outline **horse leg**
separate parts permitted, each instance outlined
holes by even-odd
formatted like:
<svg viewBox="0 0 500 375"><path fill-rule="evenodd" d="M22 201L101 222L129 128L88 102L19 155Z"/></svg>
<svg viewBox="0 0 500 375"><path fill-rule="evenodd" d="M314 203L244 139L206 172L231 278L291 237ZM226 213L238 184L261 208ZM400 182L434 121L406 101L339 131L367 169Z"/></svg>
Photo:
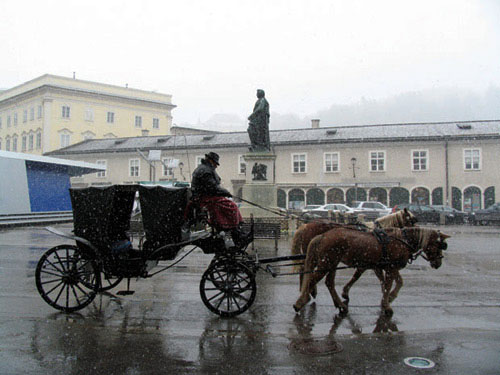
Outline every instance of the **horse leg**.
<svg viewBox="0 0 500 375"><path fill-rule="evenodd" d="M309 302L312 289L325 275L328 271L320 270L314 272L306 274L303 280L303 284L301 289L301 293L295 304L294 303L293 307L297 313L299 311Z"/></svg>
<svg viewBox="0 0 500 375"><path fill-rule="evenodd" d="M403 280L399 272L400 271L395 271L395 286L393 290L389 295L389 303L391 303L397 298L399 291L403 285Z"/></svg>
<svg viewBox="0 0 500 375"><path fill-rule="evenodd" d="M349 301L349 293L350 289L354 283L358 280L365 271L367 269L357 268L354 274L349 282L344 286L342 294L342 298L344 298L344 304L348 305Z"/></svg>
<svg viewBox="0 0 500 375"><path fill-rule="evenodd" d="M338 295L335 288L336 264L328 274L327 274L325 282L334 303L334 304L339 310L340 315L346 315L348 312L348 308L347 304L344 304Z"/></svg>
<svg viewBox="0 0 500 375"><path fill-rule="evenodd" d="M381 305L383 312L388 316L392 316L393 312L392 308L391 308L389 300L389 296L392 286L395 275L393 270L386 270L385 275L385 279L383 283L383 295Z"/></svg>

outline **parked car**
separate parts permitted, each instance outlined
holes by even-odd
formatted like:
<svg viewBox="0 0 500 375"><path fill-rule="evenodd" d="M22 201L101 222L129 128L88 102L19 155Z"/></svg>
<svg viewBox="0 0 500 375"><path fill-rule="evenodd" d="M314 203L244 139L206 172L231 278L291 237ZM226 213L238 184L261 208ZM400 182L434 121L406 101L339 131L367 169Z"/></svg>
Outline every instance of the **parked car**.
<svg viewBox="0 0 500 375"><path fill-rule="evenodd" d="M354 201L352 207L353 211L357 214L363 214L369 219L375 219L379 217L384 216L391 213L392 209L379 202L373 201Z"/></svg>
<svg viewBox="0 0 500 375"><path fill-rule="evenodd" d="M471 212L469 217L471 222L476 225L483 225L500 224L500 202L498 202L485 209L478 210Z"/></svg>
<svg viewBox="0 0 500 375"><path fill-rule="evenodd" d="M461 224L465 222L466 213L456 210L457 212L452 211L455 209L445 206L437 206L421 205L413 203L406 204L400 204L394 207L393 210L395 212L402 209L407 208L417 219L419 223L430 223L441 224L441 215L444 214L444 224Z"/></svg>
<svg viewBox="0 0 500 375"><path fill-rule="evenodd" d="M307 211L303 216L307 218L317 218L321 217L325 218L329 216L329 211L332 211L333 213L338 212L342 214L351 214L355 212L351 208L344 204L335 203L333 204L328 204L320 206L317 208Z"/></svg>
<svg viewBox="0 0 500 375"><path fill-rule="evenodd" d="M306 205L302 210L303 213L308 212L314 209L321 207L321 205Z"/></svg>
<svg viewBox="0 0 500 375"><path fill-rule="evenodd" d="M468 222L469 214L465 212L448 206L442 205L433 205L429 206L440 213L444 213L445 217L445 224L463 224Z"/></svg>

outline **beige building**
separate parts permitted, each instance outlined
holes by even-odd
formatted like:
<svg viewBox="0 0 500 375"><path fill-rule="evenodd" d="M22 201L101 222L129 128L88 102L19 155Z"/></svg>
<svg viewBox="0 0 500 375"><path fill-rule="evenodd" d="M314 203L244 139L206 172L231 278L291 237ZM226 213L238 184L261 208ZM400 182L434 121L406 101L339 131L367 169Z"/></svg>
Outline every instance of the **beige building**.
<svg viewBox="0 0 500 375"><path fill-rule="evenodd" d="M276 154L275 175L266 177L278 187L278 206L297 209L307 204L319 204L360 200L376 200L391 206L412 201L424 204L449 204L456 208L468 210L484 208L497 201L500 181L500 170L497 163L500 158L500 121L485 121L343 126L321 128L316 120L311 128L271 131L272 152ZM52 152L51 156L69 158L107 166L107 171L81 177L72 181L75 186L102 185L151 181L189 181L192 171L209 150L220 154L221 164L218 170L224 185L238 196L245 181L245 176L252 168L245 165L243 155L248 152L249 139L246 132L144 137L92 140ZM150 152L161 153L162 162L146 160Z"/></svg>
<svg viewBox="0 0 500 375"><path fill-rule="evenodd" d="M41 154L77 143L87 139L126 137L168 134L172 123L171 111L175 108L170 95L56 76L47 74L7 90L0 92L0 150Z"/></svg>

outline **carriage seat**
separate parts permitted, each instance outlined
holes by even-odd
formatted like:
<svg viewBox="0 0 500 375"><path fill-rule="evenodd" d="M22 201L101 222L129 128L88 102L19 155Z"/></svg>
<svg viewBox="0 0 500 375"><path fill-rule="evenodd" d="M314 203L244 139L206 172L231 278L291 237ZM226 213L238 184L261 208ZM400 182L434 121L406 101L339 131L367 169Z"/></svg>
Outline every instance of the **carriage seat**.
<svg viewBox="0 0 500 375"><path fill-rule="evenodd" d="M204 225L208 223L208 212L206 208L200 206L199 198L193 196L188 202L185 211L184 218L185 224L184 222L184 227L188 228L199 223Z"/></svg>

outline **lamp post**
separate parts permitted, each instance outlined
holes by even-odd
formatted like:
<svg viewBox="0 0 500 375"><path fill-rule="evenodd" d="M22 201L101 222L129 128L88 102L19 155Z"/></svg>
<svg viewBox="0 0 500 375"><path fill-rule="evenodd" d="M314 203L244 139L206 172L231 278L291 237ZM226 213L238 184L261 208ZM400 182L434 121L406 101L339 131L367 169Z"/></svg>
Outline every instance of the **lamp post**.
<svg viewBox="0 0 500 375"><path fill-rule="evenodd" d="M353 175L353 178L355 182L355 201L359 200L358 199L357 183L355 179L356 179L355 168L356 170L355 164L356 166L357 159L354 157L351 158L351 159Z"/></svg>

